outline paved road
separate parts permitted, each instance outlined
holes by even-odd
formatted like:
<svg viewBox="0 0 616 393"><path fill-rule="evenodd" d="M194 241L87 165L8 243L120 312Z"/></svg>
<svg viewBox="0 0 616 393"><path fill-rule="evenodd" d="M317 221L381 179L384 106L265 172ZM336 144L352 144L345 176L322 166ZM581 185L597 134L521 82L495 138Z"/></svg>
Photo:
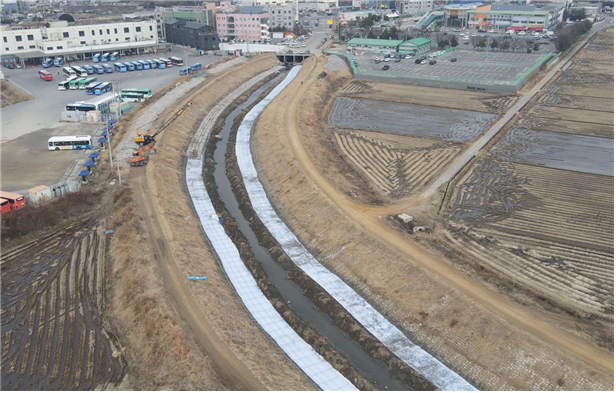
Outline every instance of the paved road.
<svg viewBox="0 0 616 393"><path fill-rule="evenodd" d="M544 87L577 52L599 29L607 24L601 23L594 26L592 30L592 34L588 36L576 45L575 49L571 51L568 55L552 68L542 80L525 95L519 99L505 115L498 121L480 138L474 143L446 170L421 194L421 198L428 198L442 185L452 179L502 128L506 124Z"/></svg>

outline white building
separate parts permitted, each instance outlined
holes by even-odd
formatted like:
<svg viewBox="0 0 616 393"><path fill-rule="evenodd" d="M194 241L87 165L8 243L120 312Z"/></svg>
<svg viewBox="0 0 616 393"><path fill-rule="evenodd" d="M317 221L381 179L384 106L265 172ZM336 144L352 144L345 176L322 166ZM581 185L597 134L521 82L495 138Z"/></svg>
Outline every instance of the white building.
<svg viewBox="0 0 616 393"><path fill-rule="evenodd" d="M2 55L14 55L22 59L65 55L81 55L92 52L119 51L130 49L155 48L158 42L157 24L155 20L133 22L123 22L87 25L70 25L65 21L50 22L50 27L30 27L19 25L10 26L2 25Z"/></svg>

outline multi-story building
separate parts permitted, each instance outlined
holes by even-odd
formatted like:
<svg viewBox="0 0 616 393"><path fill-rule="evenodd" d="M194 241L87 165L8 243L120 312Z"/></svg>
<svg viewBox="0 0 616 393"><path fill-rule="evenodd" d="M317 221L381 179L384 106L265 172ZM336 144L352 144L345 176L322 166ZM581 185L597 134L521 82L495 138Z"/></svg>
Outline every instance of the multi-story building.
<svg viewBox="0 0 616 393"><path fill-rule="evenodd" d="M219 36L222 41L229 40L240 40L250 42L261 42L269 37L268 24L270 15L262 6L252 6L248 7L243 7L239 10L234 12L216 12L216 30Z"/></svg>
<svg viewBox="0 0 616 393"><path fill-rule="evenodd" d="M34 26L15 25L11 26L2 25L2 49L3 55L14 55L22 59L39 58L62 55L66 56L77 55L83 55L94 52L110 51L139 50L149 48L155 48L157 44L157 26L155 20L85 25L70 25L64 20L50 22L50 28L44 25Z"/></svg>
<svg viewBox="0 0 616 393"><path fill-rule="evenodd" d="M164 27L166 23L172 20L182 20L215 27L216 15L216 7L215 3L206 3L205 7L195 6L182 6L165 8L161 7L157 8L157 12L160 13L159 26L161 30L161 38L166 38L166 31Z"/></svg>
<svg viewBox="0 0 616 393"><path fill-rule="evenodd" d="M534 30L541 31L554 29L558 23L562 22L564 7L557 5L548 6L540 8L533 6L509 5L496 5L495 4L478 7L474 10L468 12L468 26L474 28L479 28L499 30Z"/></svg>
<svg viewBox="0 0 616 393"><path fill-rule="evenodd" d="M400 15L413 15L423 13L434 10L434 0L401 0L394 2L396 12Z"/></svg>
<svg viewBox="0 0 616 393"><path fill-rule="evenodd" d="M167 41L173 43L194 48L203 51L218 49L219 39L215 29L213 26L192 22L187 22L182 19L174 19L165 23L166 37Z"/></svg>

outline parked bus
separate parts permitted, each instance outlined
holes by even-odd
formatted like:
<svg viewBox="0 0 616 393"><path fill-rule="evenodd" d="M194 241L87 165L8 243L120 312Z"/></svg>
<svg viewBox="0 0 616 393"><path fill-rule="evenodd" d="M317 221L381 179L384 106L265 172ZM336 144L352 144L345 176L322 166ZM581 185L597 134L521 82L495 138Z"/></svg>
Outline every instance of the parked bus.
<svg viewBox="0 0 616 393"><path fill-rule="evenodd" d="M156 65L157 66L153 68L165 69L166 67L166 63L161 61L162 60L154 59L152 60Z"/></svg>
<svg viewBox="0 0 616 393"><path fill-rule="evenodd" d="M93 74L94 72L94 68L92 66L88 65L83 65L82 68L84 68L87 72L89 74Z"/></svg>
<svg viewBox="0 0 616 393"><path fill-rule="evenodd" d="M137 61L131 61L130 64L132 64L135 68L137 70L142 70L143 68L143 64L142 64Z"/></svg>
<svg viewBox="0 0 616 393"><path fill-rule="evenodd" d="M58 56L60 57L55 58L53 62L53 65L56 67L62 67L60 66L64 65L64 61L62 56Z"/></svg>
<svg viewBox="0 0 616 393"><path fill-rule="evenodd" d="M105 64L103 64L101 65L106 73L112 73L113 71L113 67L109 66L111 65Z"/></svg>
<svg viewBox="0 0 616 393"><path fill-rule="evenodd" d="M94 65L93 68L95 73L98 74L103 74L104 72L104 68L100 65Z"/></svg>
<svg viewBox="0 0 616 393"><path fill-rule="evenodd" d="M63 72L66 77L76 76L76 72L70 67L63 67Z"/></svg>
<svg viewBox="0 0 616 393"><path fill-rule="evenodd" d="M181 66L184 64L183 59L174 56L170 56L169 59L173 65L180 66Z"/></svg>
<svg viewBox="0 0 616 393"><path fill-rule="evenodd" d="M50 72L43 70L39 70L38 73L40 78L46 81L51 81L53 80L53 76Z"/></svg>
<svg viewBox="0 0 616 393"><path fill-rule="evenodd" d="M70 81L69 82L69 90L74 90L79 88L79 83L85 78L77 78Z"/></svg>
<svg viewBox="0 0 616 393"><path fill-rule="evenodd" d="M127 70L127 66L122 63L115 63L114 66L115 70L121 72L126 72Z"/></svg>
<svg viewBox="0 0 616 393"><path fill-rule="evenodd" d="M151 89L140 89L129 88L125 89L122 89L121 92L124 93L134 93L143 94L145 98L149 98L152 96L152 92Z"/></svg>
<svg viewBox="0 0 616 393"><path fill-rule="evenodd" d="M120 95L112 92L107 93L96 97L88 101L83 103L84 104L92 105L95 109L95 110L103 112L107 110L112 103L119 102L121 98Z"/></svg>
<svg viewBox="0 0 616 393"><path fill-rule="evenodd" d="M112 90L114 88L113 87L112 83L108 82L104 82L99 85L95 87L94 94L97 95L101 95L106 93Z"/></svg>
<svg viewBox="0 0 616 393"><path fill-rule="evenodd" d="M142 60L145 64L149 65L150 69L154 68L156 67L152 60Z"/></svg>
<svg viewBox="0 0 616 393"><path fill-rule="evenodd" d="M87 77L88 73L84 68L77 66L72 66L71 68L75 71L76 75L80 77Z"/></svg>
<svg viewBox="0 0 616 393"><path fill-rule="evenodd" d="M88 149L92 148L92 137L89 135L82 135L78 136L56 136L49 138L48 143L48 150L65 150L84 149Z"/></svg>
<svg viewBox="0 0 616 393"><path fill-rule="evenodd" d="M121 92L120 95L124 101L139 102L143 101L144 99L144 95L139 93L131 93Z"/></svg>
<svg viewBox="0 0 616 393"><path fill-rule="evenodd" d="M64 81L62 81L58 83L58 90L68 90L69 88L70 81L78 78L75 76L73 76L68 78Z"/></svg>
<svg viewBox="0 0 616 393"><path fill-rule="evenodd" d="M119 52L113 52L109 57L109 61L114 61L118 60L120 55L119 56Z"/></svg>
<svg viewBox="0 0 616 393"><path fill-rule="evenodd" d="M94 105L83 102L75 102L77 103L67 104L66 107L66 111L80 111L85 112L89 111L96 110L96 106Z"/></svg>
<svg viewBox="0 0 616 393"><path fill-rule="evenodd" d="M166 66L167 67L171 67L173 64L171 60L164 58L158 58L158 60L164 62Z"/></svg>
<svg viewBox="0 0 616 393"><path fill-rule="evenodd" d="M10 212L11 210L10 204L9 201L3 198L0 198L0 214L4 214Z"/></svg>
<svg viewBox="0 0 616 393"><path fill-rule="evenodd" d="M192 65L191 66L190 68L194 71L202 69L202 65L200 63L196 63Z"/></svg>
<svg viewBox="0 0 616 393"><path fill-rule="evenodd" d="M93 82L85 86L86 94L89 95L94 95L95 93L95 88L103 82Z"/></svg>
<svg viewBox="0 0 616 393"><path fill-rule="evenodd" d="M185 68L181 68L179 71L180 75L184 75L192 73L192 69L191 67L187 67Z"/></svg>
<svg viewBox="0 0 616 393"><path fill-rule="evenodd" d="M49 68L54 65L53 64L54 60L50 58L49 58L42 60L42 66L45 68Z"/></svg>
<svg viewBox="0 0 616 393"><path fill-rule="evenodd" d="M101 61L100 60L101 54L99 53L95 54L94 54L92 58L93 63L97 63Z"/></svg>
<svg viewBox="0 0 616 393"><path fill-rule="evenodd" d="M97 81L97 78L95 77L88 77L90 78L85 78L81 81L78 83L79 89L85 89L87 85Z"/></svg>
<svg viewBox="0 0 616 393"><path fill-rule="evenodd" d="M133 71L135 70L135 66L129 62L125 62L123 63L126 67L127 71Z"/></svg>
<svg viewBox="0 0 616 393"><path fill-rule="evenodd" d="M103 53L100 58L100 62L103 63L107 62L108 60L109 62L110 53Z"/></svg>
<svg viewBox="0 0 616 393"><path fill-rule="evenodd" d="M143 69L146 70L151 68L151 64L149 62L142 60L140 60L137 62L141 64Z"/></svg>
<svg viewBox="0 0 616 393"><path fill-rule="evenodd" d="M17 210L25 207L26 205L26 200L24 196L24 195L13 193L2 191L0 191L0 198L4 199L8 201L11 209L9 210Z"/></svg>

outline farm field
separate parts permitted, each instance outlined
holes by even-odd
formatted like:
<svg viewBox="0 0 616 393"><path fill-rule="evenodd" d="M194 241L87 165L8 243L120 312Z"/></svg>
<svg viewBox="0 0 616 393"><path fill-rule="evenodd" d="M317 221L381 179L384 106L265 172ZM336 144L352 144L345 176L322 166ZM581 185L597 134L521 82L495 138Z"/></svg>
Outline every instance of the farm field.
<svg viewBox="0 0 616 393"><path fill-rule="evenodd" d="M552 81L521 121L516 124L459 180L448 206L453 227L448 235L453 244L477 257L483 264L516 282L529 287L551 301L590 319L602 318L609 324L613 324L614 312L614 204L613 96L607 99L605 92L613 92L613 29L599 32L573 59L571 66ZM612 342L604 341L596 344L612 351ZM594 67L575 66L586 63L592 58Z"/></svg>
<svg viewBox="0 0 616 393"><path fill-rule="evenodd" d="M68 226L44 238L21 246L2 255L2 390L95 390L121 381L127 371L127 364L123 355L119 352L115 338L109 334L102 322L104 275L104 230L95 222L87 222Z"/></svg>

